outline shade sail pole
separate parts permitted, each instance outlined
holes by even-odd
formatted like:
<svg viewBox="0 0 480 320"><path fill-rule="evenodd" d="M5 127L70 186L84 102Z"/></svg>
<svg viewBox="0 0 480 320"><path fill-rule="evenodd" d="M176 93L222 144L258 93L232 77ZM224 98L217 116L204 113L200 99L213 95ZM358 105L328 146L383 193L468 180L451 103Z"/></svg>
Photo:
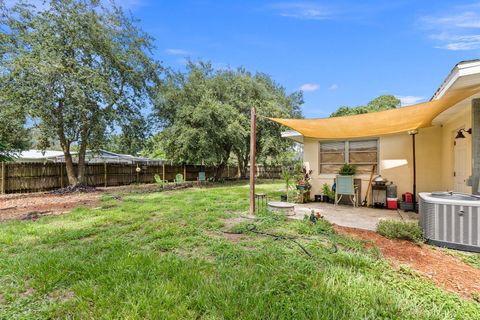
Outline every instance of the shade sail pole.
<svg viewBox="0 0 480 320"><path fill-rule="evenodd" d="M413 166L413 209L416 213L416 205L417 201L416 194L416 140L415 138L418 133L418 130L412 130L408 132L412 137L412 142Z"/></svg>
<svg viewBox="0 0 480 320"><path fill-rule="evenodd" d="M255 184L256 162L256 112L255 107L251 107L251 125L250 148L250 214L253 215L255 214Z"/></svg>

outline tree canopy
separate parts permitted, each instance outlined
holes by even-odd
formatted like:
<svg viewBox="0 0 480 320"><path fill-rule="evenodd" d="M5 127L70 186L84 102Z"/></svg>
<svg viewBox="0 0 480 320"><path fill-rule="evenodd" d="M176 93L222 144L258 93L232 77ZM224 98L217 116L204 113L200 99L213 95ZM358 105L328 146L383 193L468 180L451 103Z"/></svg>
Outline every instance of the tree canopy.
<svg viewBox="0 0 480 320"><path fill-rule="evenodd" d="M233 153L237 159L242 175L245 175L249 159L250 109L256 107L258 115L265 117L301 117L300 106L303 102L301 93L286 94L285 89L273 81L269 76L259 73L253 74L242 68L235 70L214 70L208 62L189 62L186 73L168 71L161 97L155 102L156 114L163 129L158 140L161 144L168 158L180 163L201 163L217 166L221 172ZM280 137L281 126L259 117L257 131L257 145L259 162L273 158L287 149L292 143Z"/></svg>
<svg viewBox="0 0 480 320"><path fill-rule="evenodd" d="M20 1L11 9L2 6L0 56L0 81L2 85L0 92L0 101L7 101L30 118L39 132L45 149L53 138L59 141L65 155L67 174L70 184L84 183L85 174L85 153L87 148L94 149L102 145L107 128L129 128L131 123L141 122L143 108L150 103L159 83L160 65L151 58L152 39L136 25L136 21L125 13L112 2L108 7L95 0L51 0L39 9ZM71 153L72 147L78 150L78 171L74 170Z"/></svg>
<svg viewBox="0 0 480 320"><path fill-rule="evenodd" d="M0 162L10 160L21 151L29 147L30 145L30 134L29 130L25 128L25 117L23 109L13 105L7 101L0 101Z"/></svg>
<svg viewBox="0 0 480 320"><path fill-rule="evenodd" d="M373 112L383 111L396 108L400 106L400 100L392 95L382 95L368 102L366 106L358 106L354 107L342 106L330 115L330 117L335 117L351 115L368 113Z"/></svg>

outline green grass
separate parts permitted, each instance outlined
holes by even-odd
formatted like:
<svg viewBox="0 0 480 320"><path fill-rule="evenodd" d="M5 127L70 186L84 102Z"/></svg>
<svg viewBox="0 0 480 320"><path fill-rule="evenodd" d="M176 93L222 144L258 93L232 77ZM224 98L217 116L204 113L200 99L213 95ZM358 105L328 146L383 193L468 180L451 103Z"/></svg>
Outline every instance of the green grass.
<svg viewBox="0 0 480 320"><path fill-rule="evenodd" d="M418 222L405 221L391 220L383 220L378 223L377 228L377 232L382 235L388 238L393 239L398 239L407 240L415 242L422 242L422 231L418 223Z"/></svg>
<svg viewBox="0 0 480 320"><path fill-rule="evenodd" d="M281 216L262 213L257 220L238 221L235 225L225 219L235 218L246 212L248 205L248 185L238 184L231 186L145 194L124 194L121 202L105 195L102 209L78 209L69 214L43 218L37 221L13 221L0 224L0 319L72 318L79 319L295 319L480 319L480 305L441 290L409 270L394 271L375 249L364 249L362 243L335 234L328 223L321 221L315 225L305 221L287 221ZM314 257L309 258L292 242L254 234L247 230L252 222L258 230L296 237ZM278 197L282 192L282 183L258 185L259 190ZM239 235L225 234L226 225ZM338 245L339 251L332 254L333 243Z"/></svg>

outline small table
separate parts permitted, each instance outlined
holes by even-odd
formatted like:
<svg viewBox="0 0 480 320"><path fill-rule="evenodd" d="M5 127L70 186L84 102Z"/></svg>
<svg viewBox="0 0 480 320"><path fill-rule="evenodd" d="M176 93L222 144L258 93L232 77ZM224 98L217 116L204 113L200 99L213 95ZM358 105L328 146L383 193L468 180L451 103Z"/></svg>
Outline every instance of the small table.
<svg viewBox="0 0 480 320"><path fill-rule="evenodd" d="M261 209L259 208L265 209L267 204L267 194L265 193L255 193L255 209L256 213Z"/></svg>

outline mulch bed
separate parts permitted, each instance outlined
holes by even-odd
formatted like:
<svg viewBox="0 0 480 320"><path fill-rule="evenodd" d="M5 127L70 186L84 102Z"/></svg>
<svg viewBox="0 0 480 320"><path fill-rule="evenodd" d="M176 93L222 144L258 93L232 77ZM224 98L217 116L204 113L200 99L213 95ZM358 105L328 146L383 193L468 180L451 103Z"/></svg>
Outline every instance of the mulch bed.
<svg viewBox="0 0 480 320"><path fill-rule="evenodd" d="M73 186L69 186L62 188L53 190L48 193L53 194L61 195L64 194L79 192L82 193L94 192L98 190L93 186L89 186L84 184L80 184L80 185Z"/></svg>
<svg viewBox="0 0 480 320"><path fill-rule="evenodd" d="M335 225L335 230L340 234L351 236L354 238L368 241L367 246L373 246L380 249L384 257L390 261L395 268L401 265L406 265L413 269L432 281L439 286L449 291L457 293L466 298L473 299L480 291L480 269L471 266L463 262L458 258L448 255L432 246L422 244L418 244L404 240L388 239L372 231L343 227Z"/></svg>

